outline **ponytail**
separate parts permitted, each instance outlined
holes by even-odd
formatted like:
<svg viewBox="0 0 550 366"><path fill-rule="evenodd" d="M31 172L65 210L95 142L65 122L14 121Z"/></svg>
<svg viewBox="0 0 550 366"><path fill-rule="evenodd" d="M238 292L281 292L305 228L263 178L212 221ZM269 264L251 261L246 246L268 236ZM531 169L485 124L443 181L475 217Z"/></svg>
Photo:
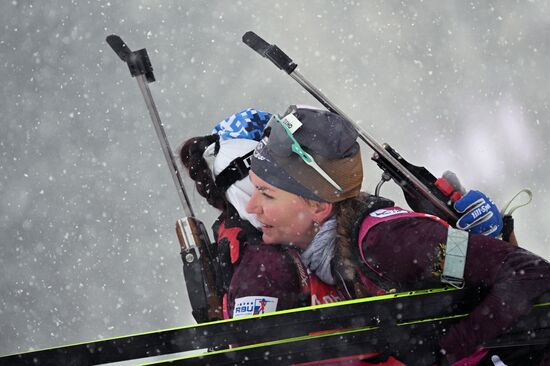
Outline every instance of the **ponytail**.
<svg viewBox="0 0 550 366"><path fill-rule="evenodd" d="M195 182L195 186L199 194L206 199L210 205L222 211L226 209L227 205L227 201L225 197L225 192L221 190L216 186L212 172L203 156L207 147L216 142L216 153L219 148L219 135L211 135L196 137L187 140L180 149L180 158L190 177Z"/></svg>
<svg viewBox="0 0 550 366"><path fill-rule="evenodd" d="M359 197L354 197L334 203L334 212L336 216L337 223L336 228L337 234L337 244L335 248L335 255L333 259L332 266L333 271L339 274L340 279L343 281L348 293L353 298L359 298L368 296L368 293L362 283L359 272L361 265L359 259L360 257L358 248L356 226L357 214L365 209Z"/></svg>

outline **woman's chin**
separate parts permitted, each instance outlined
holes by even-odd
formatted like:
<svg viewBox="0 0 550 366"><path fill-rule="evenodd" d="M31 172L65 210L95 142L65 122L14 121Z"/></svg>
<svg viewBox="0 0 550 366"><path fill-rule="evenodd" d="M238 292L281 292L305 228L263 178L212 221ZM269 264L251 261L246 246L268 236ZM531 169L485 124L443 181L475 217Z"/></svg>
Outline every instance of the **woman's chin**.
<svg viewBox="0 0 550 366"><path fill-rule="evenodd" d="M264 228L262 237L264 245L265 244L279 244L279 242L276 238L272 236L270 230L265 230L265 228Z"/></svg>

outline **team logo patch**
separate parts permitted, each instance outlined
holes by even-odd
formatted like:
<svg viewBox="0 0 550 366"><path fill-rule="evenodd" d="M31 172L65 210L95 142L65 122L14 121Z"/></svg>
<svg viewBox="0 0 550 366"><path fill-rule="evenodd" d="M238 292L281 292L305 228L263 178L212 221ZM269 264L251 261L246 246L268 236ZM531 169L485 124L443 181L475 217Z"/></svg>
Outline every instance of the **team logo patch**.
<svg viewBox="0 0 550 366"><path fill-rule="evenodd" d="M249 296L236 299L233 314L233 318L237 318L241 317L268 313L276 311L277 307L278 298L271 297L265 296Z"/></svg>
<svg viewBox="0 0 550 366"><path fill-rule="evenodd" d="M370 212L370 216L378 218L383 218L396 215L408 213L409 211L404 210L399 208L389 208L385 209L379 209L371 213Z"/></svg>

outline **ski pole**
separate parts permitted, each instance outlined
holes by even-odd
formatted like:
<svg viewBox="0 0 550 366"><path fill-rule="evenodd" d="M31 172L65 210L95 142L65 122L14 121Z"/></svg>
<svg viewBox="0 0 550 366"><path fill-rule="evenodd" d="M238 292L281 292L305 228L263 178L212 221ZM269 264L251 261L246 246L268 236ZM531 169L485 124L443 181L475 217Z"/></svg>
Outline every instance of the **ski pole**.
<svg viewBox="0 0 550 366"><path fill-rule="evenodd" d="M457 197L452 198L437 188L437 179L423 167L417 167L407 162L392 148L388 144L381 145L370 135L333 103L317 88L297 71L297 64L277 46L268 43L252 31L244 33L242 41L262 56L270 60L280 69L284 71L296 81L317 100L330 111L347 119L355 128L364 142L375 151L373 158L386 174L382 177L382 182L392 178L403 190L408 203L416 211L426 212L435 214L452 224L456 223L458 216L452 207L453 202Z"/></svg>
<svg viewBox="0 0 550 366"><path fill-rule="evenodd" d="M149 88L148 83L155 81L152 67L146 49L143 49L133 52L128 47L118 35L109 35L106 40L121 59L123 61L127 63L130 70L131 75L136 78L139 87L143 96L163 152L180 199L186 216L195 216L189 199L186 193L184 185L166 135L165 131Z"/></svg>
<svg viewBox="0 0 550 366"><path fill-rule="evenodd" d="M143 96L173 180L185 214L184 218L177 220L176 225L176 231L180 244L184 275L189 296L193 310L193 314L197 322L202 322L222 318L221 305L221 299L216 281L216 272L217 258L215 245L211 244L204 224L199 220L195 216L176 162L151 93L148 84L155 81L153 69L146 50L131 51L118 35L110 35L105 39L121 60L127 63L132 76L136 78L138 85Z"/></svg>

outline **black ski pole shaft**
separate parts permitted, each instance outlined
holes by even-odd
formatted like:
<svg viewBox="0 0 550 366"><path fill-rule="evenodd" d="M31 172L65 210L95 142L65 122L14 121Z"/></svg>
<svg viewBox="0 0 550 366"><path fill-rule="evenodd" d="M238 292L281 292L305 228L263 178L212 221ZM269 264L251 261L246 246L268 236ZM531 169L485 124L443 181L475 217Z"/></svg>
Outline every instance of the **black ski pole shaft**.
<svg viewBox="0 0 550 366"><path fill-rule="evenodd" d="M185 215L194 217L194 213L190 201L188 197L177 165L157 109L147 82L155 82L152 66L145 48L137 51L132 52L118 35L111 35L106 38L108 43L121 59L123 61L127 63L130 70L131 75L136 78L138 85L143 96L164 155L179 196Z"/></svg>
<svg viewBox="0 0 550 366"><path fill-rule="evenodd" d="M242 38L243 42L262 56L270 60L280 69L284 71L296 81L317 100L331 112L338 114L348 120L355 128L358 132L362 140L380 156L385 159L397 169L405 178L409 180L418 192L436 207L443 212L450 218L456 221L458 217L445 203L441 201L413 174L369 134L332 102L317 88L302 75L298 72L296 63L278 47L270 44L253 32L249 31L244 34Z"/></svg>

